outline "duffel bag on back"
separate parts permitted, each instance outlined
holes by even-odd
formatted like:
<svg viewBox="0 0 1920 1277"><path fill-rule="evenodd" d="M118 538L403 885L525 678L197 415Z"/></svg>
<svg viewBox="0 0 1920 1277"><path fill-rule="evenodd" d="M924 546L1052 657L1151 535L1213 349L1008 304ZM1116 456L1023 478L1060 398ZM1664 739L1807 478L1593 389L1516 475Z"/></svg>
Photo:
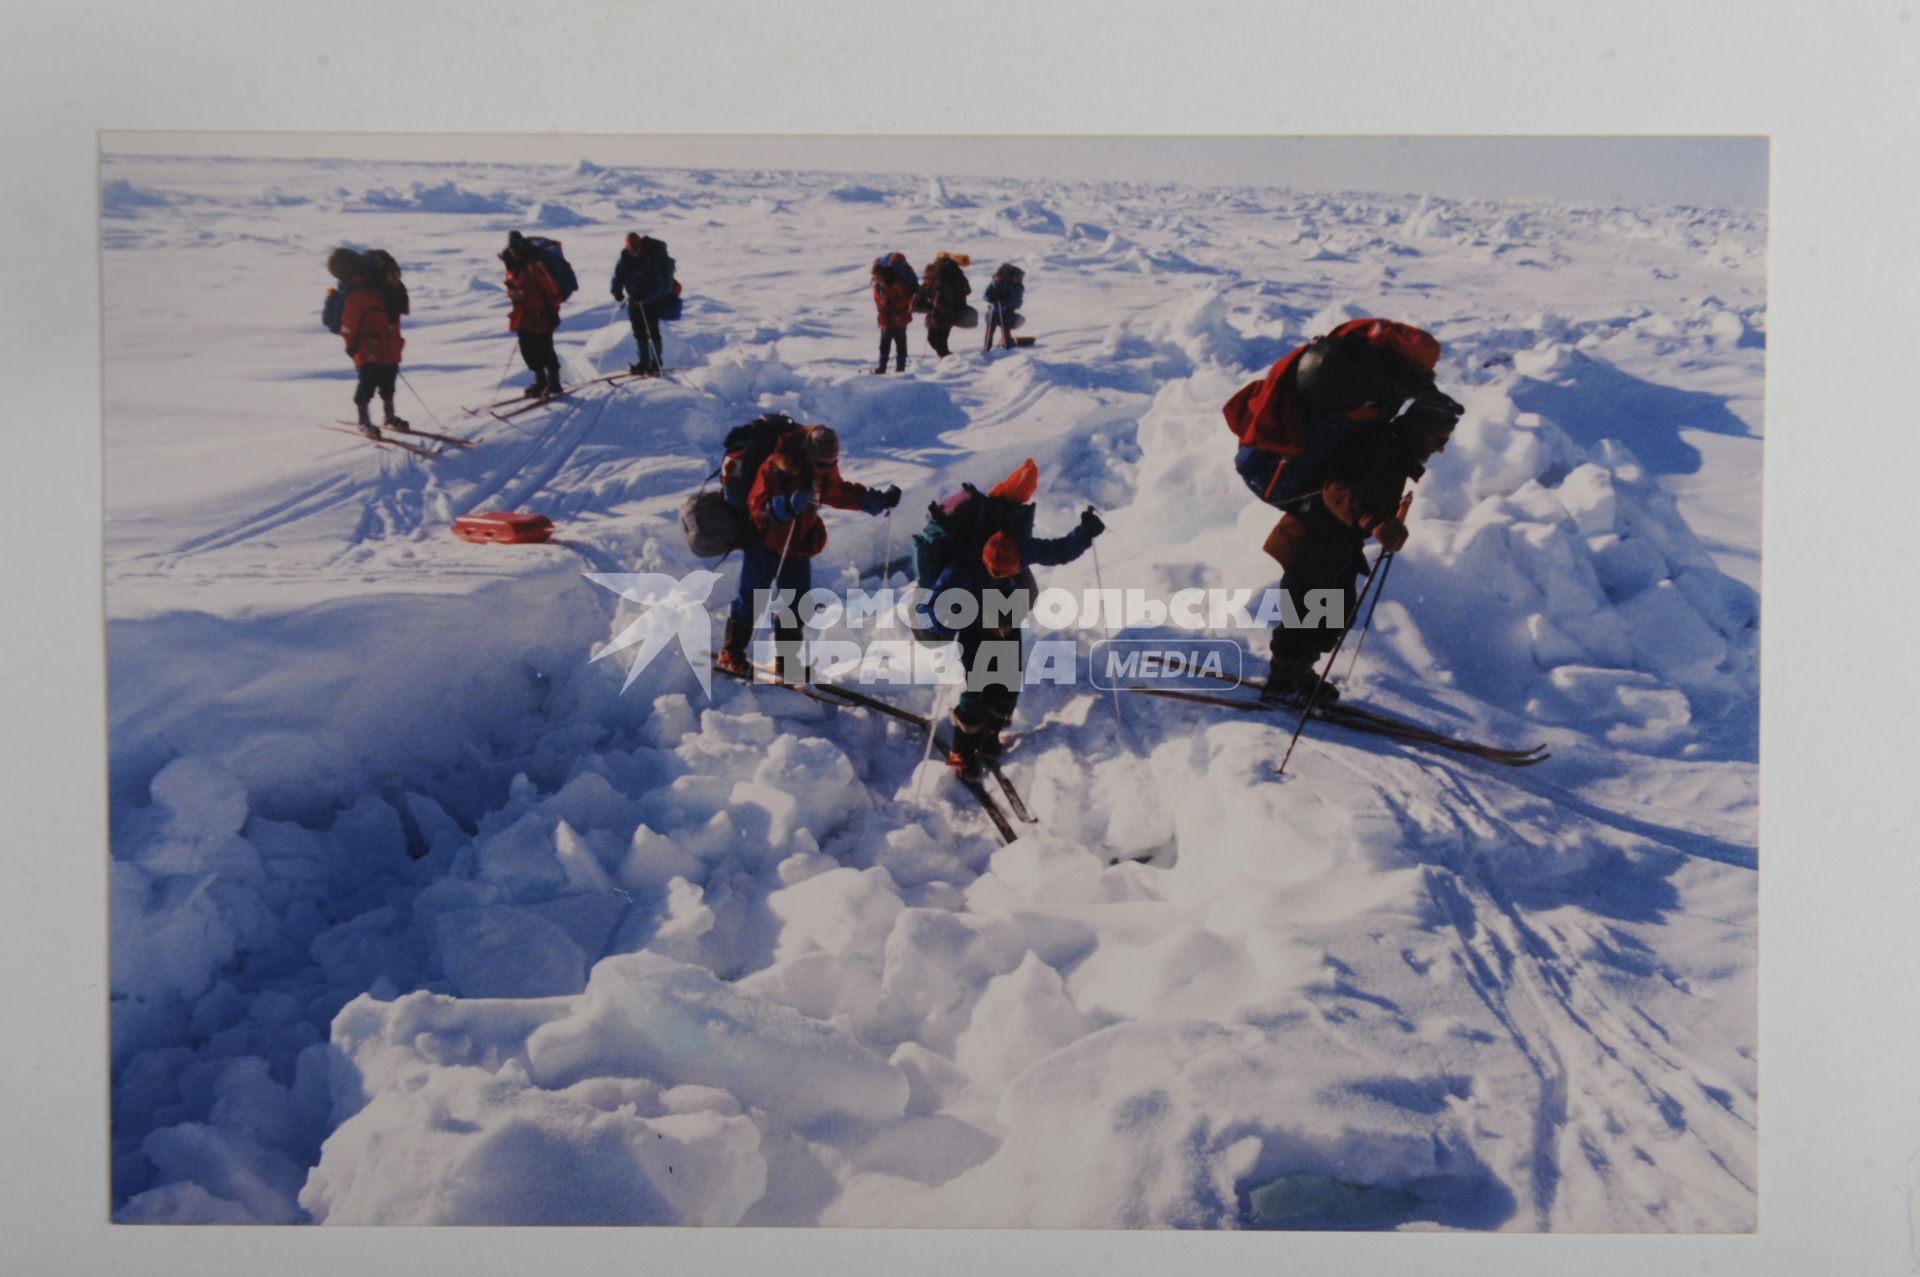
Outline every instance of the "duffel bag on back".
<svg viewBox="0 0 1920 1277"><path fill-rule="evenodd" d="M750 535L750 524L745 512L730 505L718 490L704 489L689 497L681 507L680 524L690 551L699 558L719 558L746 545Z"/></svg>

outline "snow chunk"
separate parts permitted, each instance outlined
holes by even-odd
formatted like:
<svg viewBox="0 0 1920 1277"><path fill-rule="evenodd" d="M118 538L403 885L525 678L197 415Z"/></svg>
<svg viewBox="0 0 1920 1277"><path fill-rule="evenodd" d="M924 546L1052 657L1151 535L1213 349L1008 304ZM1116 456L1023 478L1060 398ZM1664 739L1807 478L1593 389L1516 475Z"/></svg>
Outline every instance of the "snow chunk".
<svg viewBox="0 0 1920 1277"><path fill-rule="evenodd" d="M974 1008L970 1024L956 1042L956 1063L976 1080L998 1084L1098 1027L1098 1023L1075 1007L1059 974L1030 951L1016 970L993 980Z"/></svg>
<svg viewBox="0 0 1920 1277"><path fill-rule="evenodd" d="M558 925L524 908L504 905L487 908L449 911L435 919L434 943L440 965L455 989L464 998L531 998L580 993L585 987L587 955Z"/></svg>
<svg viewBox="0 0 1920 1277"><path fill-rule="evenodd" d="M592 225L596 224L596 219L584 215L565 205L552 202L544 202L535 205L529 211L528 220L543 228L563 228Z"/></svg>
<svg viewBox="0 0 1920 1277"><path fill-rule="evenodd" d="M534 1032L527 1046L532 1075L543 1087L560 1087L593 1075L652 1076L667 1082L714 1085L797 1124L838 1112L874 1121L902 1115L909 1090L904 1076L845 1034L763 998L748 996L702 969L647 952L606 958L594 968L583 1001L575 1012Z"/></svg>
<svg viewBox="0 0 1920 1277"><path fill-rule="evenodd" d="M451 178L436 185L415 182L409 194L390 188L366 191L361 204L362 210L410 211L450 214L495 214L518 213L519 205L501 196L491 196L468 191L458 186Z"/></svg>
<svg viewBox="0 0 1920 1277"><path fill-rule="evenodd" d="M299 1199L318 1222L345 1224L513 1224L522 1225L735 1224L765 1191L767 1170L757 1130L748 1118L707 1112L641 1117L629 1107L601 1110L570 1093L552 1094L530 1085L517 1063L494 1074L463 1066L425 1074L410 1087L383 1092L328 1139Z"/></svg>
<svg viewBox="0 0 1920 1277"><path fill-rule="evenodd" d="M998 214L998 219L1010 223L1018 229L1032 233L1065 235L1066 224L1059 214L1048 208L1037 200L1028 199L1003 207Z"/></svg>
<svg viewBox="0 0 1920 1277"><path fill-rule="evenodd" d="M827 193L828 198L844 203L867 204L886 204L891 198L889 192L859 184L849 184L831 188Z"/></svg>
<svg viewBox="0 0 1920 1277"><path fill-rule="evenodd" d="M768 909L783 922L775 958L817 949L832 954L879 953L904 906L887 870L875 867L863 871L846 868L833 869L772 893L767 900Z"/></svg>

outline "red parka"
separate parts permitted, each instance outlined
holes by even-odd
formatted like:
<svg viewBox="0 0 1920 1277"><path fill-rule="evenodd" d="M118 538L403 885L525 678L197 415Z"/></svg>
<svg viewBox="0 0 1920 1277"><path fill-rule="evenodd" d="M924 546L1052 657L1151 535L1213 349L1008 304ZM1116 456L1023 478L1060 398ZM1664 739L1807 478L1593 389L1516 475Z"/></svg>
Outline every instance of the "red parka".
<svg viewBox="0 0 1920 1277"><path fill-rule="evenodd" d="M847 510L863 509L870 491L865 486L843 479L836 464L817 466L781 450L762 465L748 498L748 510L754 528L767 548L776 552L785 551L788 558L811 558L820 554L827 544L827 529L817 511L820 505ZM818 500L791 522L780 521L768 507L775 498L789 496L808 488L814 489Z"/></svg>
<svg viewBox="0 0 1920 1277"><path fill-rule="evenodd" d="M347 351L357 368L369 365L399 365L404 344L399 317L389 313L378 289L362 281L348 291L343 305L340 331Z"/></svg>
<svg viewBox="0 0 1920 1277"><path fill-rule="evenodd" d="M512 303L509 319L509 331L534 335L551 334L559 326L561 298L560 290L543 264L536 260L530 260L517 273L509 266L506 275L506 289Z"/></svg>
<svg viewBox="0 0 1920 1277"><path fill-rule="evenodd" d="M877 312L878 325L881 329L904 328L911 324L913 316L912 303L916 288L889 273L873 279L873 296Z"/></svg>

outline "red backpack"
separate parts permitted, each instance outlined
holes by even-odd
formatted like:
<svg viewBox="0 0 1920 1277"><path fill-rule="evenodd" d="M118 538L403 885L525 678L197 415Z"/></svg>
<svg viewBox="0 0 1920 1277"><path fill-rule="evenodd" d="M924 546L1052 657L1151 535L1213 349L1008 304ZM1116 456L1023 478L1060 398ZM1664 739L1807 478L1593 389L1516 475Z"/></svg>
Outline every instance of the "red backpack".
<svg viewBox="0 0 1920 1277"><path fill-rule="evenodd" d="M1302 355L1315 348L1357 337L1373 348L1399 358L1391 361L1425 373L1429 381L1439 359L1440 344L1431 334L1413 326L1383 319L1363 318L1345 322L1331 332L1293 350L1276 362L1263 379L1243 387L1223 406L1223 414L1238 443L1291 459L1303 455L1307 446L1307 404L1296 383L1296 367ZM1368 420L1379 410L1370 404L1347 413L1357 420Z"/></svg>

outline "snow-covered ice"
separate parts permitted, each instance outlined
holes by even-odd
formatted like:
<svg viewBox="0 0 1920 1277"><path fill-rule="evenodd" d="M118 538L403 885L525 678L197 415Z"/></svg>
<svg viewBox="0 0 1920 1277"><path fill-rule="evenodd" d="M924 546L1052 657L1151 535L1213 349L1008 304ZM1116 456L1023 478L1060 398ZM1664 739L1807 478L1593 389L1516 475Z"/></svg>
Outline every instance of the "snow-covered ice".
<svg viewBox="0 0 1920 1277"><path fill-rule="evenodd" d="M1758 592L1766 223L1755 213L1046 181L112 156L103 161L110 734L113 1204L122 1222L615 1223L1738 1231L1755 1227ZM591 661L637 614L582 572L690 572L677 505L714 465L725 429L771 408L838 428L848 477L907 489L894 523L836 515L816 582L873 585L927 501L1037 459L1043 535L1099 503L1111 532L1051 586L1265 588L1269 515L1235 477L1219 405L1298 341L1367 313L1421 324L1445 343L1439 380L1468 411L1416 493L1409 542L1352 684L1365 702L1476 739L1551 746L1553 761L1519 773L1314 730L1276 783L1288 726L1165 701L1114 702L1086 686L1030 688L1007 765L1040 822L1004 848L962 789L918 771L924 739L903 723L719 679L710 701L678 656L651 664L622 695L623 659ZM667 380L592 391L504 424L459 412L527 379L511 351L494 253L514 227L562 237L582 280L557 341L571 382L625 365L632 339L602 284L628 228L667 240L686 290L685 316L666 331ZM342 242L394 251L412 289L401 412L481 441L428 463L314 428L350 415L351 367L318 321L326 250ZM861 377L877 345L866 265L892 250L970 253L976 296L1001 260L1026 269L1029 350L932 360L916 327L909 376ZM476 547L447 535L454 515L536 508L561 525L548 546ZM924 712L934 688L880 689Z"/></svg>

